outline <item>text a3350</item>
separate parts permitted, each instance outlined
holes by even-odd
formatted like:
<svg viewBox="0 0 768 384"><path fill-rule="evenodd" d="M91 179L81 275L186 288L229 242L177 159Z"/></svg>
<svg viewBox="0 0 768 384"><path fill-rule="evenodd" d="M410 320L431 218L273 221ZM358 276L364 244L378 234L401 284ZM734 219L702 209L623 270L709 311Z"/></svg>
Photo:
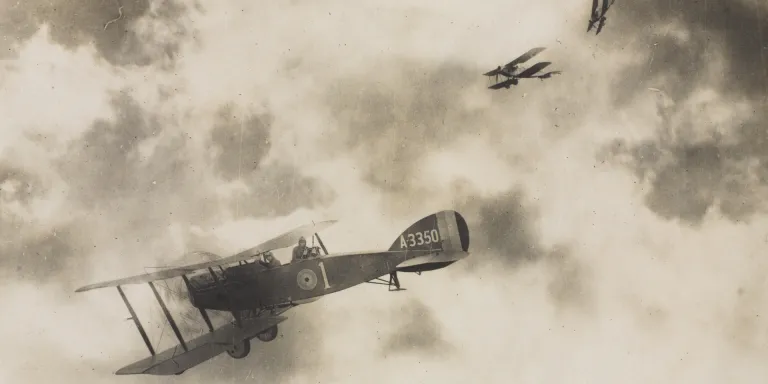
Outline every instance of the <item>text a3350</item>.
<svg viewBox="0 0 768 384"><path fill-rule="evenodd" d="M423 244L427 244L438 243L440 240L439 232L435 229L425 231L413 233L408 233L401 235L400 240L400 244L401 248L405 248L423 245Z"/></svg>

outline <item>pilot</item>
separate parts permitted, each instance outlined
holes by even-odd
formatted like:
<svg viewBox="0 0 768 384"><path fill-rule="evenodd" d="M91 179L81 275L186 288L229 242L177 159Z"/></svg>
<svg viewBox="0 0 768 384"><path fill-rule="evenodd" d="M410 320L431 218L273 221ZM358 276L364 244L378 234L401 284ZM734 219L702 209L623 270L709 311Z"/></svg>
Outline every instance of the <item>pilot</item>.
<svg viewBox="0 0 768 384"><path fill-rule="evenodd" d="M302 236L299 240L297 246L293 248L292 257L292 262L305 259L307 256L308 252L306 244L306 239Z"/></svg>
<svg viewBox="0 0 768 384"><path fill-rule="evenodd" d="M268 268L273 268L281 266L281 262L279 260L274 257L273 253L268 251L263 256L263 260L259 262L263 265Z"/></svg>

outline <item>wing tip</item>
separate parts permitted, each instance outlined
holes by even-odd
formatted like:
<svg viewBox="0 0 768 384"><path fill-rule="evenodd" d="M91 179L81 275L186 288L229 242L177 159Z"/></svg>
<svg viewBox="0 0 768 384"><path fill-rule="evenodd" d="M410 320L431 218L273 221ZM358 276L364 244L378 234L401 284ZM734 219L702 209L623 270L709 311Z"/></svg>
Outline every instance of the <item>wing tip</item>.
<svg viewBox="0 0 768 384"><path fill-rule="evenodd" d="M320 222L314 224L314 227L327 227L335 224L339 222L339 220L334 219L332 220L328 220Z"/></svg>
<svg viewBox="0 0 768 384"><path fill-rule="evenodd" d="M107 284L92 284L94 285L90 285L78 288L79 289L75 290L76 293L80 293L96 289L105 288L112 286L117 286L117 284L113 285Z"/></svg>
<svg viewBox="0 0 768 384"><path fill-rule="evenodd" d="M92 285L87 285L76 289L75 292L78 293L88 291L93 289L96 288L96 285Z"/></svg>

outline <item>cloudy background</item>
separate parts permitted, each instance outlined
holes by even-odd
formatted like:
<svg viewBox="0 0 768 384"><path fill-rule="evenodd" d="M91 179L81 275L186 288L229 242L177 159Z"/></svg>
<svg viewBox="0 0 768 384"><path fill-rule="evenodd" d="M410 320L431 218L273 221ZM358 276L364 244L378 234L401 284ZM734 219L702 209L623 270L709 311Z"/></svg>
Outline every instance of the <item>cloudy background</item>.
<svg viewBox="0 0 768 384"><path fill-rule="evenodd" d="M439 209L458 209L470 223L472 257L439 272L400 277L407 292L389 293L380 286L363 285L291 311L274 343L256 343L248 359L235 361L224 355L169 381L189 383L236 383L263 380L291 383L427 382L606 383L764 383L768 378L767 216L768 168L768 3L757 0L615 2L601 35L585 34L590 2L583 0L481 2L329 1L252 2L116 0L47 2L0 0L0 301L0 382L106 382L115 370L148 354L115 290L72 293L79 286L179 262L178 255L196 248L227 255L311 220L341 219L322 235L330 251L385 248L412 222ZM481 74L535 46L548 47L539 57L564 73L547 81L529 80L508 91L490 92ZM146 285L126 288L156 346L170 347L175 341ZM160 383L165 377L120 377L123 383ZM196 322L178 317L188 336L195 332Z"/></svg>

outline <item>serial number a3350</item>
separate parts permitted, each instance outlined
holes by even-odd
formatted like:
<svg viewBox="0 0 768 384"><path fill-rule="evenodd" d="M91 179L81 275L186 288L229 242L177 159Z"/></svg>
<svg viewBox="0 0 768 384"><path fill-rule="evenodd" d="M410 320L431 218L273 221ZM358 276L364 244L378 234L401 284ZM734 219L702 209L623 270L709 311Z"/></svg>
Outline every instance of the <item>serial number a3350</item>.
<svg viewBox="0 0 768 384"><path fill-rule="evenodd" d="M413 233L404 234L400 236L400 246L403 248L418 246L426 244L437 243L440 241L439 233L436 229L426 231Z"/></svg>

